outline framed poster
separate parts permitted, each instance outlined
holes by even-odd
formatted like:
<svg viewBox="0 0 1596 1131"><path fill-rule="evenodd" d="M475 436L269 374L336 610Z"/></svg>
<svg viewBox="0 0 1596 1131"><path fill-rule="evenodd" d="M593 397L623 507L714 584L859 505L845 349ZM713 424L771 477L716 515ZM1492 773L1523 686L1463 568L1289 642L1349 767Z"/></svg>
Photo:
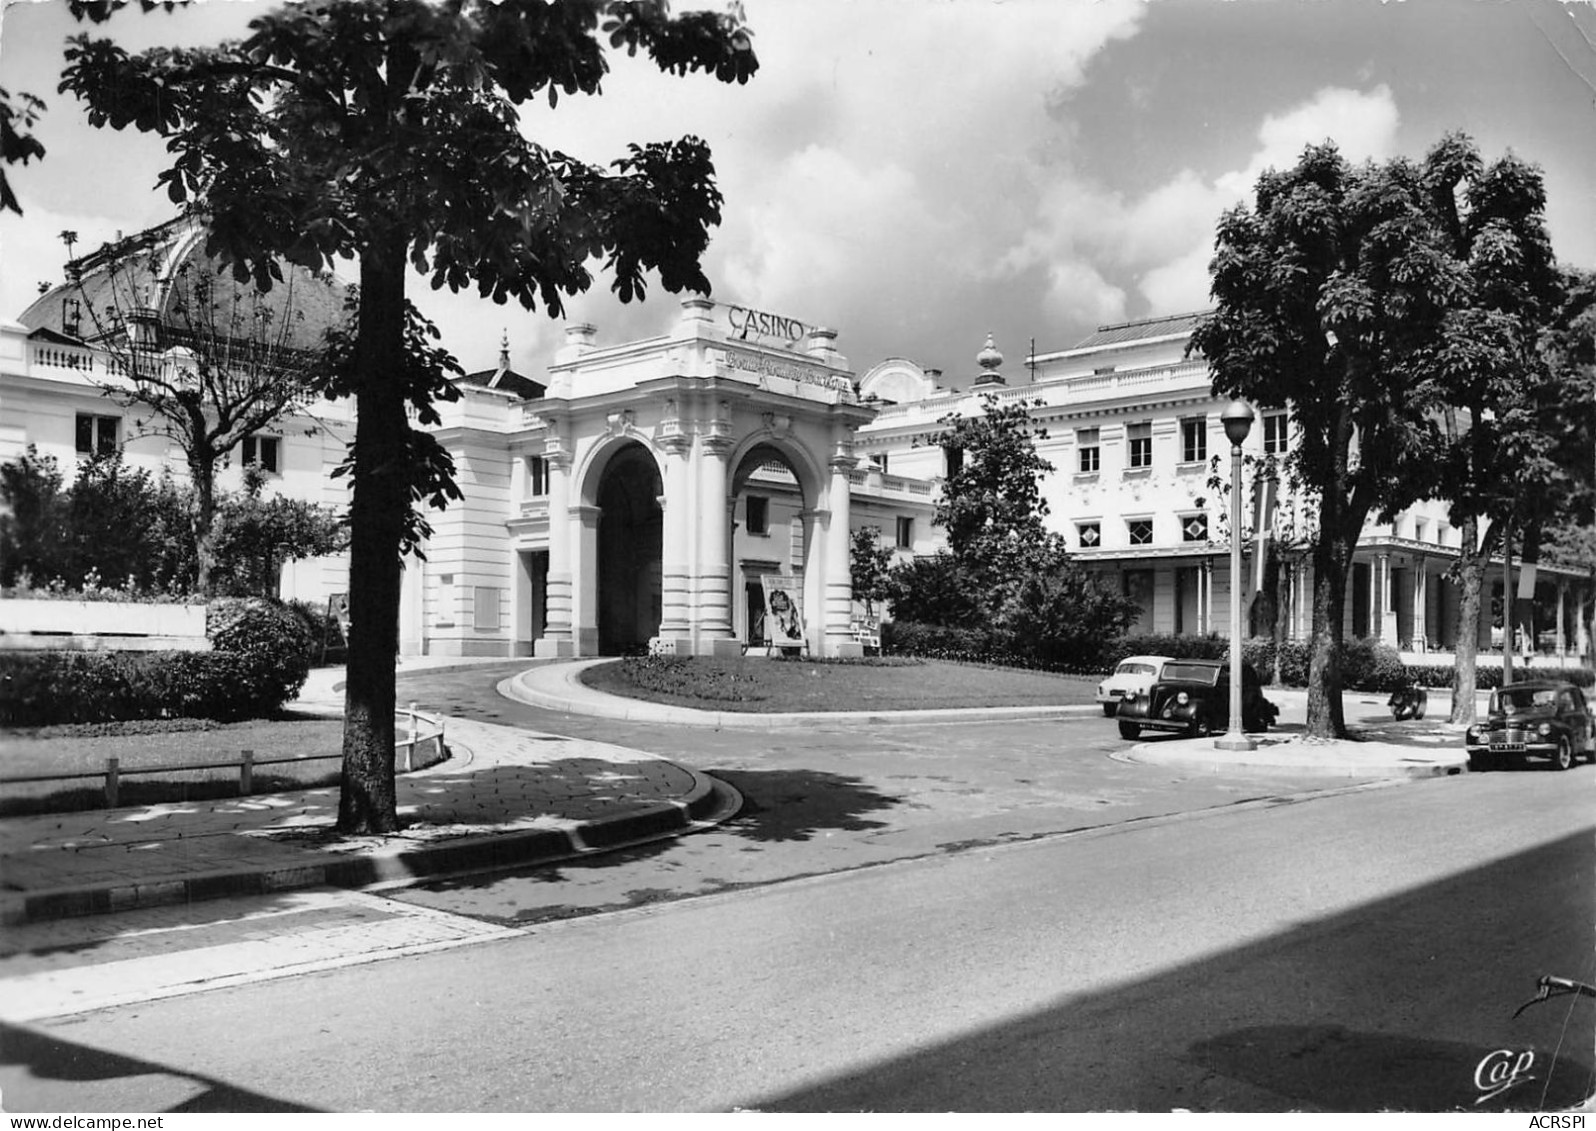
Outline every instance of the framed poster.
<svg viewBox="0 0 1596 1131"><path fill-rule="evenodd" d="M765 638L768 647L804 647L806 643L802 604L802 578L767 574L760 578L766 607L765 626Z"/></svg>

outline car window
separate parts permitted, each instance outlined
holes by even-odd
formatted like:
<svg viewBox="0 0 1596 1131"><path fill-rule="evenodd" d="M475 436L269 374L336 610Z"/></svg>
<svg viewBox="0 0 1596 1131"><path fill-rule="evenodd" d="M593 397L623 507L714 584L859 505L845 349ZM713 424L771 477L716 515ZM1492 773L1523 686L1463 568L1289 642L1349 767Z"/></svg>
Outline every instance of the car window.
<svg viewBox="0 0 1596 1131"><path fill-rule="evenodd" d="M1144 663L1127 661L1120 664L1116 670L1116 674L1123 675L1151 675L1156 672L1152 665Z"/></svg>
<svg viewBox="0 0 1596 1131"><path fill-rule="evenodd" d="M1163 678L1169 680L1196 681L1212 685L1216 683L1219 672L1217 667L1206 665L1172 663L1165 666Z"/></svg>

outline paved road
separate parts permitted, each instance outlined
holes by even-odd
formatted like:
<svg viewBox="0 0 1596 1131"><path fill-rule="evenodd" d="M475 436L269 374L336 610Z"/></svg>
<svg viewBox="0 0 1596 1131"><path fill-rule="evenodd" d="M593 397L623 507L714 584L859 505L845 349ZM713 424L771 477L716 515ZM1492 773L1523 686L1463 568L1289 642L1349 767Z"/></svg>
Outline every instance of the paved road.
<svg viewBox="0 0 1596 1131"><path fill-rule="evenodd" d="M1564 1107L1591 1093L1594 1007L1586 1000L1539 1006L1515 1022L1511 1015L1543 972L1593 978L1590 772L1467 776L966 851L716 896L540 925L471 946L94 1014L81 1020L6 1027L1 1078L10 1110L764 1110L1437 1109L1474 1106L1476 1067L1496 1049L1532 1054L1530 1077L1485 1106Z"/></svg>
<svg viewBox="0 0 1596 1131"><path fill-rule="evenodd" d="M562 866L471 878L416 889L396 897L418 905L511 923L528 923L835 872L970 848L1348 787L1348 779L1230 776L1117 761L1128 745L1100 714L1068 719L901 725L834 723L774 732L668 727L571 715L507 701L492 691L498 679L520 669L511 664L501 669L417 673L401 680L401 699L417 699L424 708L610 742L650 751L708 771L737 787L746 801L740 817L708 833Z"/></svg>

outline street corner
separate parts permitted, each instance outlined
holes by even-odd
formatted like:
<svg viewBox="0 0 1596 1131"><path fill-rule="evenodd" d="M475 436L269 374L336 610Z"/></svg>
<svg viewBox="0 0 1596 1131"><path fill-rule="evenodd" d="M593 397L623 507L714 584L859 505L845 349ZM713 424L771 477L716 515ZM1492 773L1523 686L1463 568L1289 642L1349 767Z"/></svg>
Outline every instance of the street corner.
<svg viewBox="0 0 1596 1131"><path fill-rule="evenodd" d="M1179 767L1216 774L1242 772L1250 774L1345 778L1413 778L1458 775L1467 770L1467 756L1461 748L1439 739L1433 742L1397 742L1356 738L1317 741L1295 732L1248 736L1252 749L1230 750L1221 748L1216 737L1194 738L1169 737L1140 742L1110 756L1122 762Z"/></svg>

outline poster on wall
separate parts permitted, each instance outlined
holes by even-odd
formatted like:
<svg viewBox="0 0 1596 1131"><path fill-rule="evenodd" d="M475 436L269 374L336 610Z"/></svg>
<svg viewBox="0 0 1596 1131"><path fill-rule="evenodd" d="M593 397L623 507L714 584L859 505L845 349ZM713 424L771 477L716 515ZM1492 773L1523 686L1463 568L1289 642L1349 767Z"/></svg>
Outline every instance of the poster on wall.
<svg viewBox="0 0 1596 1131"><path fill-rule="evenodd" d="M771 647L801 647L805 645L805 635L802 606L802 579L788 576L764 575L761 579L766 610L765 623L766 642Z"/></svg>

